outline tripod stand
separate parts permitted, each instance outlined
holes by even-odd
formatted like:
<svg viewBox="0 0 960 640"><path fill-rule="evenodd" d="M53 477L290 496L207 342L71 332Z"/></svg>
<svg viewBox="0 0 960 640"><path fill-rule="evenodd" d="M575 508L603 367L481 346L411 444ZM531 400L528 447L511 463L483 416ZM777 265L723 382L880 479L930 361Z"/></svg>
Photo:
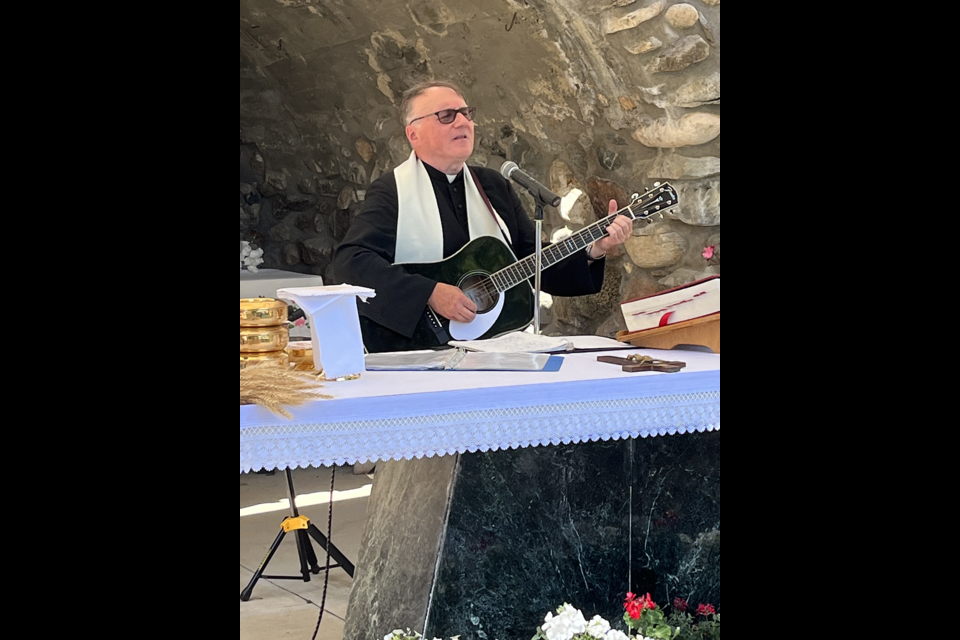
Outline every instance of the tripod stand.
<svg viewBox="0 0 960 640"><path fill-rule="evenodd" d="M291 511L291 516L285 519L281 525L281 530L249 584L239 597L242 602L248 602L256 585L261 578L272 580L296 580L311 581L311 574L319 575L324 569L320 567L310 539L311 537L324 549L328 549L328 540L307 517L301 516L296 505L294 484L290 470L286 468L285 472ZM295 533L300 563L301 576L264 576L264 572L276 553L288 533ZM331 543L329 547L329 556L339 564L332 564L330 568L342 568L353 579L356 567Z"/></svg>

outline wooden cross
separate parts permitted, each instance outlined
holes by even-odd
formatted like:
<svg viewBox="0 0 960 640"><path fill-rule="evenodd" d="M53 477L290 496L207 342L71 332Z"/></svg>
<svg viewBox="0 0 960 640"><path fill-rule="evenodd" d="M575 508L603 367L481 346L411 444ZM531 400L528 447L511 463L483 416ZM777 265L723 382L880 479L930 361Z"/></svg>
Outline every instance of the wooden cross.
<svg viewBox="0 0 960 640"><path fill-rule="evenodd" d="M643 356L635 354L624 358L609 356L598 356L598 362L620 365L622 365L624 372L644 372L651 371L669 373L674 373L679 372L688 365L683 362L657 360L649 356Z"/></svg>

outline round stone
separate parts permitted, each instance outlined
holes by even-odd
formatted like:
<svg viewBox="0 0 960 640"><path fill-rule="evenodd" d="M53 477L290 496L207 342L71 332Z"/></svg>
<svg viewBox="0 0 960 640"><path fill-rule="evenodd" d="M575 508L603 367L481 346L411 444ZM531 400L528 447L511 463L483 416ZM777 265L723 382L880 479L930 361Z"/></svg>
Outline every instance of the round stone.
<svg viewBox="0 0 960 640"><path fill-rule="evenodd" d="M700 18L699 11L693 6L689 4L677 4L667 10L665 17L669 24L677 28L684 29L692 27L698 23Z"/></svg>

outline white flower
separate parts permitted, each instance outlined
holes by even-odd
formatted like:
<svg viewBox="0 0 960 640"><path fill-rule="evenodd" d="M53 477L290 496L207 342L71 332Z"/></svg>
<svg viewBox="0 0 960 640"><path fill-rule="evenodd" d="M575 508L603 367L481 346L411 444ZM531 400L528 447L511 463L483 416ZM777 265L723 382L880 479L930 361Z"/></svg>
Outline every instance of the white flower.
<svg viewBox="0 0 960 640"><path fill-rule="evenodd" d="M607 633L611 630L610 624L600 616L596 616L588 625L586 631L592 638L603 639Z"/></svg>
<svg viewBox="0 0 960 640"><path fill-rule="evenodd" d="M618 630L611 630L604 636L604 640L630 640L629 636ZM641 636L636 640L643 640Z"/></svg>
<svg viewBox="0 0 960 640"><path fill-rule="evenodd" d="M251 272L255 273L258 272L257 267L265 262L262 258L264 251L260 249L253 250L248 242L240 241L240 268L242 271L245 266Z"/></svg>
<svg viewBox="0 0 960 640"><path fill-rule="evenodd" d="M587 628L587 623L581 611L578 610L568 604L566 604L558 610L559 615L555 617L551 612L545 617L545 623L542 628L547 635L548 640L572 640L575 636L586 632Z"/></svg>

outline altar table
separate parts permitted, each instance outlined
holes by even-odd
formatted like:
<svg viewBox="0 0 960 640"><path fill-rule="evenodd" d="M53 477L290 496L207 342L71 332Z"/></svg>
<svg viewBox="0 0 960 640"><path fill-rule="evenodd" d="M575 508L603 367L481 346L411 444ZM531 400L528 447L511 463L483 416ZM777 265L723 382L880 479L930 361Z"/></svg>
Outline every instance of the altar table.
<svg viewBox="0 0 960 640"><path fill-rule="evenodd" d="M427 457L565 443L621 439L720 430L720 356L715 354L637 349L636 353L688 363L681 373L623 373L618 366L596 362L598 353L568 353L560 372L365 372L360 380L325 383L323 391L334 398L291 409L292 422L259 406L240 406L240 472L273 469L317 467Z"/></svg>
<svg viewBox="0 0 960 640"><path fill-rule="evenodd" d="M429 637L461 635L464 640L530 637L546 612L567 601L614 621L627 590L652 594L667 603L676 595L719 604L720 556L720 355L695 352L636 349L636 353L688 363L681 373L624 373L619 366L596 362L599 355L623 356L625 352L567 354L560 372L365 372L359 381L325 383L323 390L334 398L291 409L292 422L257 406L240 407L240 471L378 462L344 633L345 640L370 640L397 628L412 628Z"/></svg>

